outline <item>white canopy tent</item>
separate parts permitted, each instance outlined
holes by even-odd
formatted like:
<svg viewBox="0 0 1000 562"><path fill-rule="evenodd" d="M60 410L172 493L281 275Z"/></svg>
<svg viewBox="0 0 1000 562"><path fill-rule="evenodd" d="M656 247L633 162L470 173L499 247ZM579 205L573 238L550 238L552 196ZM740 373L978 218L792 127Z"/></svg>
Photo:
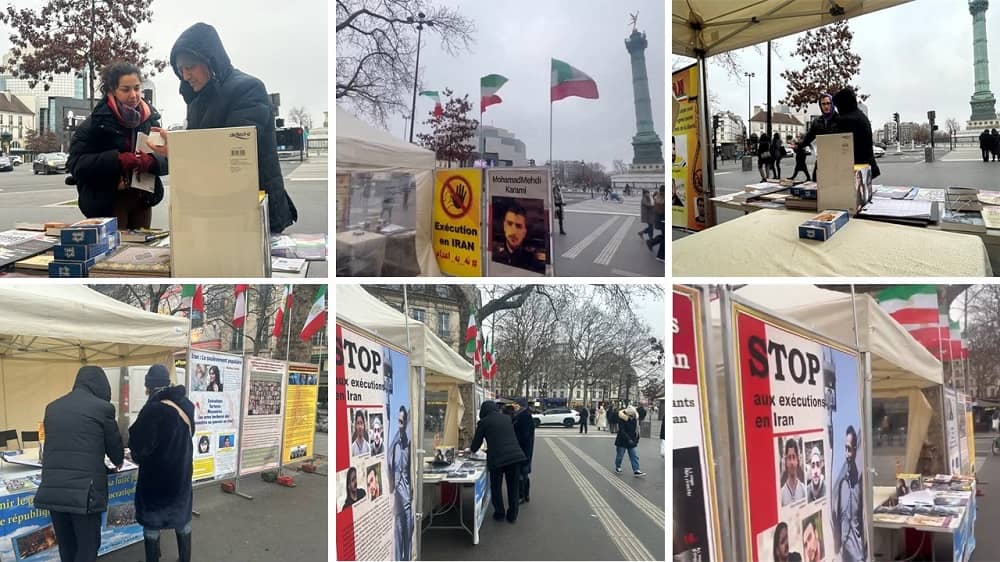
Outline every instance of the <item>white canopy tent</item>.
<svg viewBox="0 0 1000 562"><path fill-rule="evenodd" d="M336 143L336 173L405 173L413 175L416 185L416 260L422 275L440 276L432 244L432 204L434 184L433 172L436 162L433 152L402 141L383 131L370 126L337 105Z"/></svg>
<svg viewBox="0 0 1000 562"><path fill-rule="evenodd" d="M360 285L338 285L336 314L338 319L368 331L396 346L409 352L409 362L411 369L424 369L426 389L432 391L448 391L449 395L443 443L449 445L457 445L459 428L464 408L458 388L458 384L474 384L474 367L445 343L426 325L409 317L365 291ZM414 414L413 419L423 420L423 406L420 402L420 389L417 383L411 386L411 403L420 405L419 415Z"/></svg>
<svg viewBox="0 0 1000 562"><path fill-rule="evenodd" d="M84 286L74 285L47 286L0 285L0 429L35 430L42 418L46 404L71 390L78 369L82 366L116 367L157 363L172 364L172 352L189 346L190 322L187 318L167 316L147 312L105 296Z"/></svg>
<svg viewBox="0 0 1000 562"><path fill-rule="evenodd" d="M878 305L868 294L855 294L853 307L851 295L824 289L811 285L748 285L734 292L738 297L780 317L789 320L851 347L870 354L872 381L872 396L876 398L908 398L909 418L904 470L915 471L931 419L932 409L920 389L943 385L942 364ZM718 301L712 305L712 353L715 372L724 375L721 341L721 319ZM855 309L857 314L858 338L855 337Z"/></svg>

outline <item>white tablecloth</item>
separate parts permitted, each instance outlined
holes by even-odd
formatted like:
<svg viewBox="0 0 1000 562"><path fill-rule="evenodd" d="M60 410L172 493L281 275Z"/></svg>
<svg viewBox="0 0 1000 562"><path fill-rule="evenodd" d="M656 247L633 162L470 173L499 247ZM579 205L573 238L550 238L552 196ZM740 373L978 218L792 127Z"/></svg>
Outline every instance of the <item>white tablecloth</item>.
<svg viewBox="0 0 1000 562"><path fill-rule="evenodd" d="M750 276L867 276L930 277L934 276L977 277L992 276L992 270L985 246L978 236L852 218L848 223L829 240L824 242L798 239L798 226L816 213L765 209L721 224L672 243L672 272L677 277Z"/></svg>

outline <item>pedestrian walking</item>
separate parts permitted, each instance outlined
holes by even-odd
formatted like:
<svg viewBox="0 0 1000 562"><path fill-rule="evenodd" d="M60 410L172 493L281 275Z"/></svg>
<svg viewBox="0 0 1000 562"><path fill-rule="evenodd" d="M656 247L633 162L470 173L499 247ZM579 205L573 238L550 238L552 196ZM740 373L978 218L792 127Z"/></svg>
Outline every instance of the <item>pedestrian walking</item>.
<svg viewBox="0 0 1000 562"><path fill-rule="evenodd" d="M655 220L653 196L648 189L643 189L642 192L640 206L640 218L643 223L647 226L636 234L641 238L651 239L653 237ZM678 197L674 193L674 198Z"/></svg>
<svg viewBox="0 0 1000 562"><path fill-rule="evenodd" d="M666 452L665 443L665 419L661 417L660 441L660 450L661 458L665 458L665 450Z"/></svg>
<svg viewBox="0 0 1000 562"><path fill-rule="evenodd" d="M470 449L474 453L480 449L485 439L489 444L487 452L487 467L489 471L494 521L506 518L508 522L514 523L518 515L520 473L521 465L528 460L517 440L511 419L502 414L494 401L486 401L481 405L479 419ZM506 480L507 498L507 508L505 509L502 493L504 480Z"/></svg>
<svg viewBox="0 0 1000 562"><path fill-rule="evenodd" d="M766 135L762 135L757 148L758 164L758 168L761 178L761 182L765 182L767 179L767 173L771 168L771 156L770 141Z"/></svg>
<svg viewBox="0 0 1000 562"><path fill-rule="evenodd" d="M564 202L561 188L557 185L553 185L553 199L556 210L556 218L558 218L560 234L565 235L566 233L564 229Z"/></svg>
<svg viewBox="0 0 1000 562"><path fill-rule="evenodd" d="M607 431L608 429L607 413L602 404L598 408L597 415L596 424L598 431Z"/></svg>
<svg viewBox="0 0 1000 562"><path fill-rule="evenodd" d="M49 510L61 560L67 562L96 562L101 542L101 521L108 504L108 471L104 461L106 455L119 471L124 463L124 447L116 420L115 408L111 403L111 388L103 368L91 365L79 368L72 391L47 405L43 421L46 437L42 468L42 481L34 498L34 508Z"/></svg>
<svg viewBox="0 0 1000 562"><path fill-rule="evenodd" d="M581 406L578 410L580 417L580 422L579 433L584 434L588 434L589 409L585 406Z"/></svg>
<svg viewBox="0 0 1000 562"><path fill-rule="evenodd" d="M229 127L240 125L252 125L256 127L258 188L268 194L268 214L271 233L279 233L298 220L297 210L284 186L283 174L279 164L271 99L262 81L235 68L230 59L215 28L204 23L196 23L181 34L171 49L170 63L177 77L181 79L180 92L187 106L186 129L191 130ZM164 147L161 155L166 156L168 148ZM166 131L160 131L166 138Z"/></svg>
<svg viewBox="0 0 1000 562"><path fill-rule="evenodd" d="M981 150L982 158L984 162L989 162L993 151L993 143L990 129L986 129L979 135L979 146Z"/></svg>
<svg viewBox="0 0 1000 562"><path fill-rule="evenodd" d="M138 133L149 134L153 127L160 127L160 114L141 97L143 76L139 68L131 63L114 61L102 70L100 90L103 97L97 104L91 114L74 132L70 146L67 167L75 181L79 208L86 218L115 217L120 230L147 228L151 227L152 209L163 200L164 190L160 177L168 172L166 157L140 152L138 144ZM154 181L152 192L133 186L133 181L139 177L152 177Z"/></svg>
<svg viewBox="0 0 1000 562"><path fill-rule="evenodd" d="M998 133L997 129L993 128L991 131L991 144L992 160L997 161L1000 157L1000 133Z"/></svg>
<svg viewBox="0 0 1000 562"><path fill-rule="evenodd" d="M167 367L159 363L150 367L144 381L148 399L129 431L129 444L133 460L140 466L135 496L136 520L143 526L146 562L157 562L160 557L160 536L163 529L175 529L180 562L190 562L192 554L192 453L191 440L194 434L194 406L187 397L185 387L172 385Z"/></svg>
<svg viewBox="0 0 1000 562"><path fill-rule="evenodd" d="M795 168L792 176L787 179L794 181L797 177L800 171L804 173L806 177L806 181L812 181L809 172L806 162L807 155L805 147L800 141L796 143L794 151L795 157Z"/></svg>
<svg viewBox="0 0 1000 562"><path fill-rule="evenodd" d="M661 185L658 193L654 198L654 212L655 228L662 232L646 242L647 247L651 250L658 244L657 257L658 261L664 261L665 231L665 185Z"/></svg>
<svg viewBox="0 0 1000 562"><path fill-rule="evenodd" d="M519 498L521 502L530 502L530 478L535 432L535 425L525 398L517 398L514 406L516 411L513 421L515 435L520 446L527 459L521 466L520 473Z"/></svg>
<svg viewBox="0 0 1000 562"><path fill-rule="evenodd" d="M644 406L640 404L636 409L639 417L638 416L639 422L645 421L644 420L647 414L647 411Z"/></svg>
<svg viewBox="0 0 1000 562"><path fill-rule="evenodd" d="M616 473L622 473L621 464L626 451L628 454L634 476L643 476L647 473L640 470L637 446L639 441L638 420L638 413L632 405L617 412L619 420L619 428L615 441L616 453L614 469Z"/></svg>
<svg viewBox="0 0 1000 562"><path fill-rule="evenodd" d="M785 155L785 150L779 133L775 132L772 138L770 149L772 160L772 171L774 175L774 179L781 179L781 171L780 164L781 160Z"/></svg>

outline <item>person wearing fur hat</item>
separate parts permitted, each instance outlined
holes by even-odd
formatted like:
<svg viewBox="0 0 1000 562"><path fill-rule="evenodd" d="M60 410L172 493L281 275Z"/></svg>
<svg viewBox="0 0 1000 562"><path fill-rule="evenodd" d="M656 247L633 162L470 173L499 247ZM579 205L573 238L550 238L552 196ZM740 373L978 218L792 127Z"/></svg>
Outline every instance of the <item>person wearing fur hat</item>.
<svg viewBox="0 0 1000 562"><path fill-rule="evenodd" d="M615 441L616 452L615 463L615 473L622 473L621 464L626 451L628 453L634 476L643 476L647 473L640 470L639 459L637 449L639 438L638 421L639 415L635 407L631 405L617 412L619 420L618 429Z"/></svg>
<svg viewBox="0 0 1000 562"><path fill-rule="evenodd" d="M146 562L158 562L160 557L160 532L164 529L175 529L180 562L190 562L192 547L191 538L192 482L192 438L194 434L194 406L186 396L185 386L173 386L166 366L158 364L150 367L145 379L147 402L141 410L136 421L129 430L132 459L140 466L135 496L136 520L143 526Z"/></svg>
<svg viewBox="0 0 1000 562"><path fill-rule="evenodd" d="M79 562L96 562L101 542L101 514L108 509L108 472L104 460L106 455L119 470L124 463L124 448L116 420L115 407L111 402L111 387L103 368L96 366L84 366L79 369L72 391L47 405L43 421L46 436L44 456L42 462L42 480L34 499L34 508L49 510L61 560Z"/></svg>

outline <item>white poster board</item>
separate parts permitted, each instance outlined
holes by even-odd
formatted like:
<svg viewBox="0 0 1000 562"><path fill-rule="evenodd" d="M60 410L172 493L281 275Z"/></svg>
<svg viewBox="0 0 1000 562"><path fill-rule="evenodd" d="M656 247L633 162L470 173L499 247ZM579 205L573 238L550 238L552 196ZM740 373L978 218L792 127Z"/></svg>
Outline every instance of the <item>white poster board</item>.
<svg viewBox="0 0 1000 562"><path fill-rule="evenodd" d="M957 394L955 390L946 388L943 393L945 430L948 459L948 470L950 474L962 474L961 461L961 453L959 441L959 430L958 419L960 414ZM964 411L960 413L964 417Z"/></svg>
<svg viewBox="0 0 1000 562"><path fill-rule="evenodd" d="M488 210L486 214L487 227L483 246L486 250L486 276L555 276L552 260L552 201L550 173L548 168L493 168L486 170Z"/></svg>
<svg viewBox="0 0 1000 562"><path fill-rule="evenodd" d="M240 464L240 476L276 468L280 465L283 421L287 380L287 363L258 357L248 357L245 364L246 374L244 378L243 407L243 415L241 427Z"/></svg>
<svg viewBox="0 0 1000 562"><path fill-rule="evenodd" d="M239 421L241 417L241 393L243 384L244 358L238 355L192 349L188 353L187 369L189 397L195 407L195 424L193 469L193 478L195 482L228 478L237 475L237 453L239 446Z"/></svg>

